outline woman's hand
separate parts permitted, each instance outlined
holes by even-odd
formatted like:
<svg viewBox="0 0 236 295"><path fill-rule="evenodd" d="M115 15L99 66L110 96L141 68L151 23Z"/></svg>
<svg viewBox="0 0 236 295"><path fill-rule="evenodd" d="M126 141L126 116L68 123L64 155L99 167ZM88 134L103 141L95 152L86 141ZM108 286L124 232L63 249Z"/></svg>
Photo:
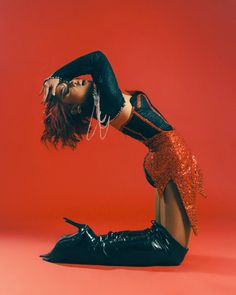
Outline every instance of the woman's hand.
<svg viewBox="0 0 236 295"><path fill-rule="evenodd" d="M43 102L45 102L47 96L50 90L51 90L53 96L54 95L55 95L57 85L59 84L60 80L59 78L50 77L44 80L44 81L41 89L39 95L41 95L44 90L44 95L42 101Z"/></svg>

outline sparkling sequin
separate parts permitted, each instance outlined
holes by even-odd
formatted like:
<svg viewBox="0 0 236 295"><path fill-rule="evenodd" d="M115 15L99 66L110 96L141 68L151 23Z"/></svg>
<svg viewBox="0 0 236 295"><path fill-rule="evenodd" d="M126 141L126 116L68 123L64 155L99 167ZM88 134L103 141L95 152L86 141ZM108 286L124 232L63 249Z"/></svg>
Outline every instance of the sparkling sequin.
<svg viewBox="0 0 236 295"><path fill-rule="evenodd" d="M149 149L149 150L144 159L143 165L149 174L154 183L154 184L157 189L159 196L163 196L164 190L169 180L173 180L177 186L192 228L195 235L198 235L198 216L196 200L197 193L200 193L202 196L207 197L203 183L203 175L196 158L182 136L175 129L167 131L163 131L149 138L142 141Z"/></svg>

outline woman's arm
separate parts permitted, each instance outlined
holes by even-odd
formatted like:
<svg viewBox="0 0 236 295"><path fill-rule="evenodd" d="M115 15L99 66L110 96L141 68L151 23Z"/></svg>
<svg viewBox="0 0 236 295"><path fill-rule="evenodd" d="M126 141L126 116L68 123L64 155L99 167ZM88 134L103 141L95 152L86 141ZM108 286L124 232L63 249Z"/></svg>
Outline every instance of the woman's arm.
<svg viewBox="0 0 236 295"><path fill-rule="evenodd" d="M104 53L98 50L87 54L83 55L72 61L68 63L51 74L51 77L59 77L63 79L69 81L75 77L85 74L91 74L93 80L98 88L101 100L100 101L100 107L102 115L101 118L103 118L105 114L110 115L110 119L113 119L120 111L125 104L125 100L120 89L111 65Z"/></svg>

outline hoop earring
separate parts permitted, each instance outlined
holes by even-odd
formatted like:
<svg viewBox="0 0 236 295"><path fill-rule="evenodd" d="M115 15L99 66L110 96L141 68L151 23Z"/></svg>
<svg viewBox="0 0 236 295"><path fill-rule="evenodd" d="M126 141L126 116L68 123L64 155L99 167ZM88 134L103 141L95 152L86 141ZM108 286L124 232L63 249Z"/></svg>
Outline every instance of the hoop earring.
<svg viewBox="0 0 236 295"><path fill-rule="evenodd" d="M77 108L77 112L80 113L82 112L81 107L78 103Z"/></svg>
<svg viewBox="0 0 236 295"><path fill-rule="evenodd" d="M78 113L79 114L82 112L80 104L78 104L77 107L75 107L73 106L70 112L72 113L70 114L74 114L73 115Z"/></svg>

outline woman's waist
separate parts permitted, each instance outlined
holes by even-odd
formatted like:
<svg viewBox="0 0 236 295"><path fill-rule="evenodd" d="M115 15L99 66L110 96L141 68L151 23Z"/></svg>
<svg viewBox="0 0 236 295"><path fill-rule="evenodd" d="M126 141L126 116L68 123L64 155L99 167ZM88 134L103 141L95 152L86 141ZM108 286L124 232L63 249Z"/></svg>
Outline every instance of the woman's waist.
<svg viewBox="0 0 236 295"><path fill-rule="evenodd" d="M160 131L154 135L150 137L143 140L142 141L143 144L148 147L149 151L158 151L161 147L162 149L163 144L172 146L173 144L182 142L182 143L186 145L186 143L184 139L180 133L174 128L170 130L164 130Z"/></svg>

